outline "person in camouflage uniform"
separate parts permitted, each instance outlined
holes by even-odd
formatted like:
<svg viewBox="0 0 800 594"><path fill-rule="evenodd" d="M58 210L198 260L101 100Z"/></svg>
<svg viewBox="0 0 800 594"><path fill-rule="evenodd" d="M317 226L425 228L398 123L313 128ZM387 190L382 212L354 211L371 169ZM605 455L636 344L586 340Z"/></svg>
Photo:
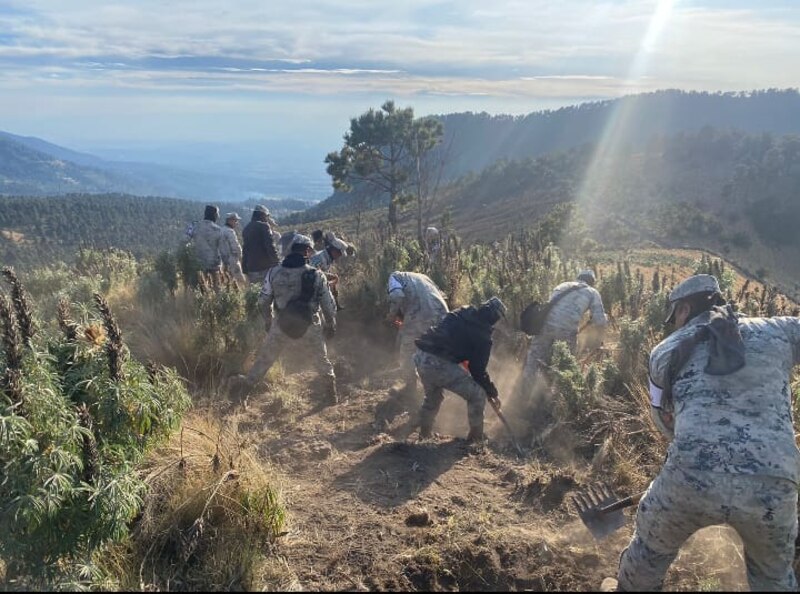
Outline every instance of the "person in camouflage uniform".
<svg viewBox="0 0 800 594"><path fill-rule="evenodd" d="M800 462L793 426L790 375L793 367L800 362L800 319L792 317L737 318L730 308L724 308L717 279L709 275L694 275L677 286L670 295L671 310L667 321L674 321L677 330L653 349L650 357L651 411L657 425L671 442L666 463L639 503L635 534L621 557L617 586L620 591L660 590L667 570L684 542L696 531L707 526L726 523L733 527L742 539L748 580L752 591L797 590L793 566L797 528L797 496Z"/></svg>
<svg viewBox="0 0 800 594"><path fill-rule="evenodd" d="M339 276L329 271L331 267L339 258L346 254L350 256L354 255L355 249L352 245L336 237L333 232L329 231L322 234L323 249L314 253L310 259L310 264L324 272L329 283L338 310L342 308L339 302L338 286Z"/></svg>
<svg viewBox="0 0 800 594"><path fill-rule="evenodd" d="M220 252L222 261L226 271L236 280L244 285L245 279L241 265L242 249L237 236L236 231L240 218L237 213L231 212L226 215L225 224L221 229L222 235L220 246Z"/></svg>
<svg viewBox="0 0 800 594"><path fill-rule="evenodd" d="M389 276L387 289L388 293L389 309L387 320L391 323L399 323L400 360L404 383L400 392L408 396L416 395L416 373L413 358L417 348L414 341L442 319L450 311L441 292L429 277L419 273L396 271Z"/></svg>
<svg viewBox="0 0 800 594"><path fill-rule="evenodd" d="M594 288L595 276L591 270L584 270L579 275L576 281L561 283L553 291L549 300L558 299L559 294L570 291L557 301L548 314L541 333L532 339L523 371L523 382L533 382L540 365L549 362L553 344L557 339L567 342L574 354L577 347L577 336L580 324L585 312L589 311L591 324L601 330L608 324L600 293Z"/></svg>
<svg viewBox="0 0 800 594"><path fill-rule="evenodd" d="M311 238L297 234L290 247L290 252L279 266L270 269L264 281L259 298L259 305L267 322L268 330L267 336L258 349L254 363L246 375L239 375L232 378L231 396L243 400L264 377L282 352L288 347L294 352L305 352L325 381L325 396L330 403L338 402L333 365L328 357L325 339L333 336L336 329L336 313L334 301L324 274L309 265L308 260L313 251ZM302 337L295 339L285 334L280 325L272 322L273 306L279 316L290 300L300 296L302 289L302 276L309 270L314 271L315 277L313 295L310 302L313 313L312 322Z"/></svg>
<svg viewBox="0 0 800 594"><path fill-rule="evenodd" d="M195 255L200 264L201 270L206 273L215 274L220 271L221 262L220 249L222 238L222 232L220 227L215 223L219 218L219 211L218 207L211 205L206 205L204 215L204 220L199 222L194 228L192 239L192 243Z"/></svg>
<svg viewBox="0 0 800 594"><path fill-rule="evenodd" d="M431 438L434 421L444 397L444 389L456 393L467 401L469 428L468 442L483 442L484 411L487 397L499 402L498 392L487 371L492 345L491 335L494 325L506 314L506 307L498 297L493 297L477 308L470 306L460 308L447 314L438 324L415 341L418 348L414 356L415 365L425 391L425 398L417 417L420 439Z"/></svg>

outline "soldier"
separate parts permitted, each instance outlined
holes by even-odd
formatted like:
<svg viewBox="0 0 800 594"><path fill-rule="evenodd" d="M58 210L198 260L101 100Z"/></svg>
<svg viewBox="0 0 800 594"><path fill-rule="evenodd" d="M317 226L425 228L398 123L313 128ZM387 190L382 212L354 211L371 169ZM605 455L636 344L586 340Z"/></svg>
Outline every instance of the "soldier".
<svg viewBox="0 0 800 594"><path fill-rule="evenodd" d="M241 265L242 251L236 232L236 228L240 220L238 213L233 212L226 214L225 224L222 228L222 236L220 252L223 264L228 273L232 275L238 282L244 283L245 279L243 274Z"/></svg>
<svg viewBox="0 0 800 594"><path fill-rule="evenodd" d="M424 230L424 239L426 251L432 260L436 260L439 255L441 245L440 232L436 227L430 226Z"/></svg>
<svg viewBox="0 0 800 594"><path fill-rule="evenodd" d="M352 256L355 251L352 245L336 237L333 232L329 231L324 234L324 248L313 255L309 262L314 266L328 273L331 266L340 258L345 254Z"/></svg>
<svg viewBox="0 0 800 594"><path fill-rule="evenodd" d="M242 269L251 283L263 283L268 270L280 262L275 246L274 235L271 225L272 221L268 208L258 204L253 211L251 220L245 227L243 231L243 244Z"/></svg>
<svg viewBox="0 0 800 594"><path fill-rule="evenodd" d="M352 256L355 252L353 246L335 236L333 232L330 231L323 234L324 248L313 255L310 260L311 265L321 270L325 273L335 300L337 311L343 308L339 305L338 293L338 284L339 278L337 274L330 272L330 267L340 258L345 254Z"/></svg>
<svg viewBox="0 0 800 594"><path fill-rule="evenodd" d="M401 367L405 386L399 391L408 397L416 394L416 372L413 360L416 349L415 340L437 323L448 313L449 309L439 289L428 276L419 273L395 271L389 276L388 287L389 312L386 319L391 323L401 322L399 331Z"/></svg>
<svg viewBox="0 0 800 594"><path fill-rule="evenodd" d="M204 220L199 222L193 229L192 240L194 251L203 272L210 274L216 274L220 272L221 259L220 252L220 247L222 235L221 228L215 223L219 218L219 207L212 205L206 205L204 215Z"/></svg>
<svg viewBox="0 0 800 594"><path fill-rule="evenodd" d="M313 247L315 252L319 252L325 248L324 235L322 230L318 229L313 231L311 235L313 242Z"/></svg>
<svg viewBox="0 0 800 594"><path fill-rule="evenodd" d="M447 389L459 395L467 401L470 430L467 439L471 442L483 442L484 410L487 398L498 400L498 392L487 371L492 344L491 334L494 326L506 312L506 307L498 297L493 297L477 308L468 305L449 313L437 324L416 341L417 351L414 357L416 368L425 390L425 398L418 415L419 435L422 440L431 437L434 421L443 400L443 391ZM461 365L466 362L468 370Z"/></svg>
<svg viewBox="0 0 800 594"><path fill-rule="evenodd" d="M680 283L669 296L671 307L667 322L673 322L677 330L652 350L649 363L651 411L656 424L671 442L666 463L639 504L634 536L621 558L617 582L609 577L603 583L604 590L643 591L661 589L664 576L683 542L702 527L726 523L733 527L742 539L748 579L752 591L797 590L793 565L797 527L797 501L800 460L793 427L790 377L793 367L800 362L800 319L792 317L738 318L724 304L716 278L709 275L695 275Z"/></svg>
<svg viewBox="0 0 800 594"><path fill-rule="evenodd" d="M308 260L313 251L311 238L297 234L290 247L290 252L279 266L273 267L266 275L259 298L259 305L267 323L268 333L257 352L254 364L246 375L239 375L232 378L231 394L234 398L243 399L267 373L281 352L288 348L295 352L302 352L312 360L325 380L325 398L332 403L338 402L333 367L327 355L325 339L333 336L336 329L336 316L334 302L324 274L309 265ZM312 289L309 296L310 323L300 338L293 338L286 333L285 325L281 323L284 311L291 302L302 295L304 278L308 274L313 280ZM278 324L272 323L273 306L277 312Z"/></svg>
<svg viewBox="0 0 800 594"><path fill-rule="evenodd" d="M552 305L540 334L534 337L531 343L523 371L523 382L533 382L540 364L549 362L553 343L557 340L566 340L574 354L577 347L577 336L584 313L589 310L591 316L590 323L601 331L607 324L607 319L600 294L594 287L596 281L594 273L590 270L584 270L578 276L576 281L561 283L554 290L550 298Z"/></svg>

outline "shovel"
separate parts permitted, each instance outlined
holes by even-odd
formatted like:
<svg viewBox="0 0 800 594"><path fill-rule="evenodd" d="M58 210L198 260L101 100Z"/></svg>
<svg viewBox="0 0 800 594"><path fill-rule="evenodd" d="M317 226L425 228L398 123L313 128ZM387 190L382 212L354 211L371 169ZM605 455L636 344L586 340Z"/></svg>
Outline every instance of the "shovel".
<svg viewBox="0 0 800 594"><path fill-rule="evenodd" d="M521 459L525 457L524 452L518 442L505 416L502 412L498 403L494 398L486 398L505 427L516 450Z"/></svg>
<svg viewBox="0 0 800 594"><path fill-rule="evenodd" d="M622 510L638 504L645 492L634 495L622 499L618 499L605 483L595 487L589 487L584 493L580 493L573 497L573 502L578 512L579 517L595 539L602 540L624 525L625 520Z"/></svg>

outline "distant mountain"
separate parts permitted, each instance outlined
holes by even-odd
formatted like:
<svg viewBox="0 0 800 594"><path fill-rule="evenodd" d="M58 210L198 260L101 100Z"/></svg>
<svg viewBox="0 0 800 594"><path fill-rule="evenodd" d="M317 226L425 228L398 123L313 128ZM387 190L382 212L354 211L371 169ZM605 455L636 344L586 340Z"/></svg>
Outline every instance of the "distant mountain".
<svg viewBox="0 0 800 594"><path fill-rule="evenodd" d="M0 195L17 195L40 196L73 193L121 193L160 196L208 201L225 200L235 202L258 196L264 196L267 191L284 193L287 189L286 180L280 179L277 188L266 178L218 174L142 162L105 160L96 156L71 150L33 137L24 137L0 131Z"/></svg>
<svg viewBox="0 0 800 594"><path fill-rule="evenodd" d="M532 113L524 116L494 116L484 113L461 113L437 116L444 123L444 137L442 147L446 154L443 178L453 181L465 175L475 174L500 161L532 158L589 144L607 147L611 138L623 150L641 148L656 137L695 132L708 126L721 130L736 129L750 134L761 133L783 134L800 133L800 94L797 89L726 93L689 92L668 90ZM328 199L292 218L292 222L313 221L342 215L352 211L356 196L336 192ZM388 198L384 195L371 197L371 205L385 204Z"/></svg>

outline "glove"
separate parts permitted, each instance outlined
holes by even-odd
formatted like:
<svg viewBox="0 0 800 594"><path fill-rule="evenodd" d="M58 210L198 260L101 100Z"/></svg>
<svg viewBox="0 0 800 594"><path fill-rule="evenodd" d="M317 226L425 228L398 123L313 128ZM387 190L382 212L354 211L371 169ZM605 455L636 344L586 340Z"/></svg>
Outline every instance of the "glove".
<svg viewBox="0 0 800 594"><path fill-rule="evenodd" d="M499 396L498 391L495 385L491 382L489 382L485 389L488 398L493 400L499 404Z"/></svg>
<svg viewBox="0 0 800 594"><path fill-rule="evenodd" d="M323 328L323 333L326 340L329 340L333 338L336 332L336 327L333 325L328 325Z"/></svg>

